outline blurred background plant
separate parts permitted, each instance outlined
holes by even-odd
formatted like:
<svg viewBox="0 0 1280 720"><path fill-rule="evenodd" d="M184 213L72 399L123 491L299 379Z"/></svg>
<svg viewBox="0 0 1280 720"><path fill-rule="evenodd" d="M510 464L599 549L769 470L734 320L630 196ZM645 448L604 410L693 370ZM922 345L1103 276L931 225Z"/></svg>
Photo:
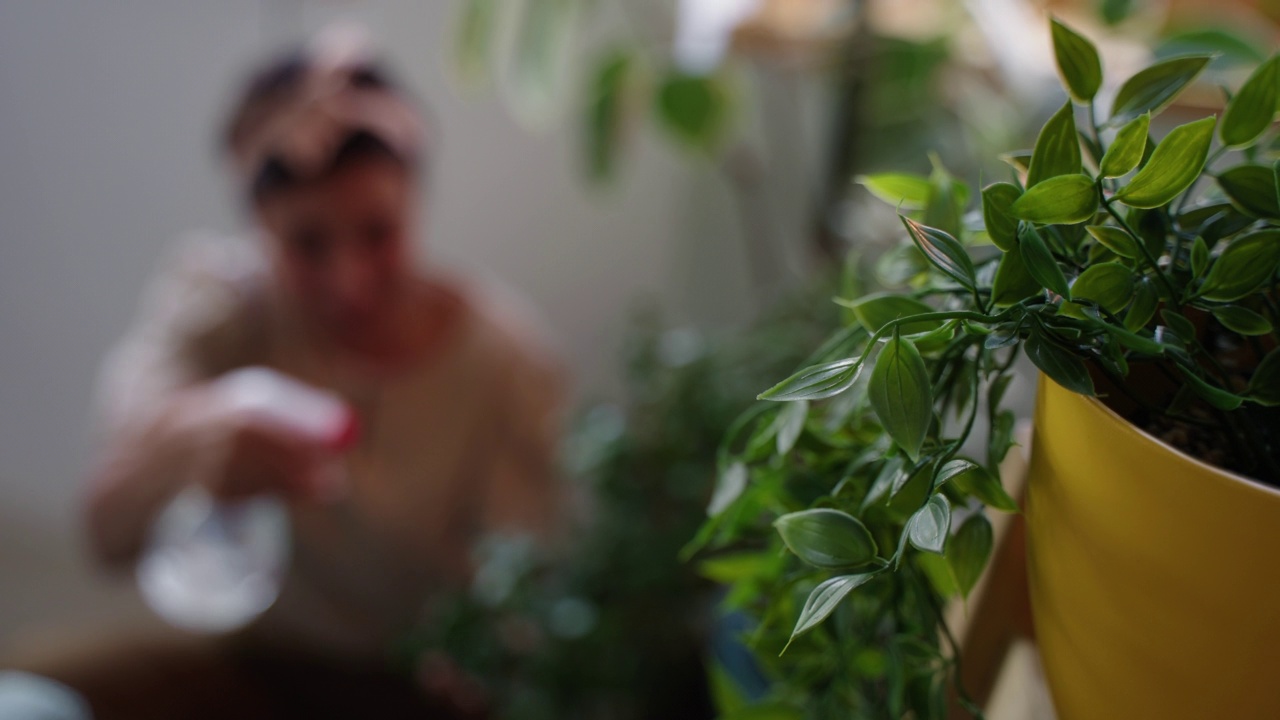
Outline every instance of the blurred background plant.
<svg viewBox="0 0 1280 720"><path fill-rule="evenodd" d="M485 684L502 718L707 718L715 715L705 664L708 648L716 644L716 586L699 577L698 568L680 561L680 552L706 517L709 490L724 429L749 406L757 387L803 360L800 353L830 332L837 322L836 306L820 301L831 293L830 284L818 283L812 290L781 304L747 332L712 339L687 329L664 330L658 317L649 311L638 316L627 356L628 387L622 402L596 405L582 413L568 439L564 453L571 482L587 505L571 535L573 541L563 557L544 559L522 542L494 538L477 550L478 571L470 592L450 598L434 611L418 633L404 640L404 661L410 664L432 649L447 652L460 667Z"/></svg>

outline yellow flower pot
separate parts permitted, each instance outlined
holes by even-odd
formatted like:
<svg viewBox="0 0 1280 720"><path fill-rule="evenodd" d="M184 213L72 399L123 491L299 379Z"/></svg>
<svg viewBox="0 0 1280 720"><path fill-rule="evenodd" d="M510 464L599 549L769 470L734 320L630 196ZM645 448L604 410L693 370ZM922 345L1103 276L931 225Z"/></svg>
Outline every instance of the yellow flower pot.
<svg viewBox="0 0 1280 720"><path fill-rule="evenodd" d="M1029 577L1037 641L1060 720L1280 718L1280 491L1215 468L1179 452L1134 427L1097 401L1077 395L1041 378L1027 501Z"/></svg>

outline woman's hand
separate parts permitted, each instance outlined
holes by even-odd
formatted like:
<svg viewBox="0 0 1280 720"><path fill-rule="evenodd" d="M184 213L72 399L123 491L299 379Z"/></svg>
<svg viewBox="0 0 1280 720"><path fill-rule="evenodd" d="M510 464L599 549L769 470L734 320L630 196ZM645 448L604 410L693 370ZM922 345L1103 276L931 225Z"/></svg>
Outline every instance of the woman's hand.
<svg viewBox="0 0 1280 720"><path fill-rule="evenodd" d="M199 473L196 479L216 498L230 500L265 494L277 495L293 501L319 500L331 494L332 474L323 472L330 452L314 440L246 414L232 412L229 417L214 418L212 422L219 426L207 430L218 435L209 451L213 457L201 459L206 471Z"/></svg>

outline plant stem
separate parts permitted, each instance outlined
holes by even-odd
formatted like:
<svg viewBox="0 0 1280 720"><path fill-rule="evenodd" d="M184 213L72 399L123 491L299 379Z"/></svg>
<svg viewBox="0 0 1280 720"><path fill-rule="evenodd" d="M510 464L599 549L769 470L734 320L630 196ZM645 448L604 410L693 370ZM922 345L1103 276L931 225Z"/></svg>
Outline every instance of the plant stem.
<svg viewBox="0 0 1280 720"><path fill-rule="evenodd" d="M961 705L976 718L980 720L984 717L982 711L973 701L968 694L963 684L960 646L947 624L943 610L934 594L927 589L921 594L925 596L937 620L938 625L952 650L952 663L954 667L953 684Z"/></svg>
<svg viewBox="0 0 1280 720"><path fill-rule="evenodd" d="M1134 231L1117 211L1112 207L1112 201L1102 194L1101 182L1099 179L1098 187L1105 209L1130 236L1135 242L1147 263L1149 264L1167 293L1170 300L1178 309L1181 305L1180 299L1172 285L1159 267L1158 262L1151 254L1146 245L1145 240Z"/></svg>

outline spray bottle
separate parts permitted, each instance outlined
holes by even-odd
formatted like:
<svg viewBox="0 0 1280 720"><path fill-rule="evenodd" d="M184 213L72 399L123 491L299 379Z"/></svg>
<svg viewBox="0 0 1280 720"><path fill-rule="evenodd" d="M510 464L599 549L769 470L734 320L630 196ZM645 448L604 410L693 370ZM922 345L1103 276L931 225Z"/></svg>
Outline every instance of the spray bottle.
<svg viewBox="0 0 1280 720"><path fill-rule="evenodd" d="M216 500L195 477L156 518L147 546L136 568L137 583L146 602L158 615L177 627L199 632L224 633L245 626L272 605L280 593L289 560L291 531L286 503L275 495L262 495L235 501ZM312 387L266 367L249 367L230 372L214 381L214 402L226 403L227 409L314 442L320 454L314 465L320 476L312 479L332 495L343 489L345 479L339 454L354 443L357 427L353 410L335 393Z"/></svg>

